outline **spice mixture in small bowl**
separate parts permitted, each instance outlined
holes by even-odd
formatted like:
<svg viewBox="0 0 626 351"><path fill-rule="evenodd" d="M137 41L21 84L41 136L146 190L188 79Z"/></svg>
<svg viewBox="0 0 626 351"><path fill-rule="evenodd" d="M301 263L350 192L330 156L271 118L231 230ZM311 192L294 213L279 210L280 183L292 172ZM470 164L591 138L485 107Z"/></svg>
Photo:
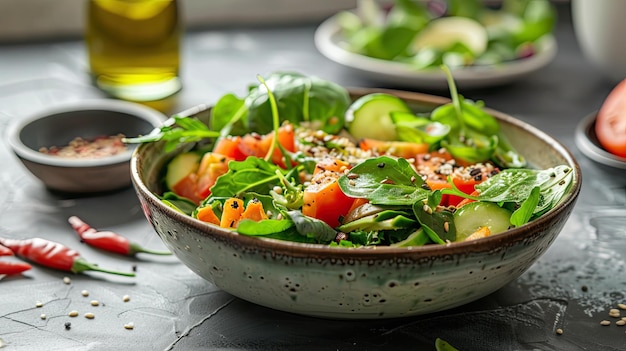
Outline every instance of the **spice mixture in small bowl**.
<svg viewBox="0 0 626 351"><path fill-rule="evenodd" d="M134 136L147 134L160 125L166 118L163 114L148 107L134 103L116 100L103 99L82 101L60 104L21 119L16 120L8 127L6 140L16 155L28 170L43 182L47 188L56 191L74 193L95 193L115 190L130 186L129 160L135 147L124 144L122 140L123 136Z"/></svg>

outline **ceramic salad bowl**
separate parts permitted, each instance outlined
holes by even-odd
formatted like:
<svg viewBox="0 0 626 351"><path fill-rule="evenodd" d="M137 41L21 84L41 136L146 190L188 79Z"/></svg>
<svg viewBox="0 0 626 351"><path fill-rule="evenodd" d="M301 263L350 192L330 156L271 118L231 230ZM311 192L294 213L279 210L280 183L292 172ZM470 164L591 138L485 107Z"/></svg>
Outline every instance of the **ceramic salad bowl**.
<svg viewBox="0 0 626 351"><path fill-rule="evenodd" d="M574 206L581 187L581 173L577 162L566 148L550 136L523 122L503 113L487 110L497 118L510 142L520 150L533 167L542 168L564 165L570 166L574 173L573 185L560 203L538 219L500 234L468 242L416 247L335 248L324 245L298 243L240 235L205 223L183 214L164 204L157 195L161 193L164 167L180 150L166 153L162 142L143 144L136 149L131 161L132 180L148 220L168 248L195 273L236 297L274 309L305 315L329 318L352 319L392 318L425 314L452 308L481 298L499 289L525 272L549 247L564 226ZM450 101L444 98L408 92L384 90L405 99L415 111L428 111ZM206 120L210 114L210 107L199 106L180 114ZM352 98L383 90L365 89L351 89Z"/></svg>

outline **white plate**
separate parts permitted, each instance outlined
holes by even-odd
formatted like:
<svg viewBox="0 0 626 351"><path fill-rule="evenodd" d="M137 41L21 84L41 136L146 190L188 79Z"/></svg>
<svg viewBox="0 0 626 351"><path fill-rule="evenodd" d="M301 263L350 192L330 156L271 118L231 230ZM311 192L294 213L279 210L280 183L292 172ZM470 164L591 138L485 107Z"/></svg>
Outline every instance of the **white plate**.
<svg viewBox="0 0 626 351"><path fill-rule="evenodd" d="M626 169L626 158L619 157L612 154L603 149L598 140L595 131L596 113L592 113L586 117L578 124L575 135L575 141L577 146L581 152L591 159L599 163L616 168L622 169Z"/></svg>
<svg viewBox="0 0 626 351"><path fill-rule="evenodd" d="M345 42L341 34L341 29L337 21L337 14L324 21L316 30L314 40L318 50L329 59L358 72L371 79L396 86L431 89L448 89L445 73L437 69L429 70L418 70L404 63L372 58L345 50ZM543 38L538 44L537 53L529 58L514 61L495 66L468 67L454 70L453 73L457 86L462 89L487 87L500 85L513 82L549 64L555 57L557 50L556 40L551 34Z"/></svg>

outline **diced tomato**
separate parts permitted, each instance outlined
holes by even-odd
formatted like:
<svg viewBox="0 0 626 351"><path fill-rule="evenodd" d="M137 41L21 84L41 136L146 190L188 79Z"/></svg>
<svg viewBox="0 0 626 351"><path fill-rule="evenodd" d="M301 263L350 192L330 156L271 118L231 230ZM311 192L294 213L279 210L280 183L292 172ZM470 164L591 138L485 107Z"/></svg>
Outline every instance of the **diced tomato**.
<svg viewBox="0 0 626 351"><path fill-rule="evenodd" d="M599 141L603 148L615 155L626 158L626 78L614 88L606 98L597 114L595 125L595 131Z"/></svg>
<svg viewBox="0 0 626 351"><path fill-rule="evenodd" d="M349 168L349 164L339 160L325 158L318 163L311 184L304 191L304 204L301 210L303 214L323 221L333 228L339 226L341 218L348 214L356 199L349 197L342 192L337 181L345 169Z"/></svg>
<svg viewBox="0 0 626 351"><path fill-rule="evenodd" d="M265 157L269 151L274 139L274 133L271 132L265 135L249 134L242 137L229 137L221 139L215 146L213 151L229 157L234 160L240 161L244 160L249 156L253 156L261 158ZM295 152L295 132L292 124L285 124L278 129L278 142L286 151ZM272 156L272 162L282 167L286 167L282 153L279 148L276 148Z"/></svg>
<svg viewBox="0 0 626 351"><path fill-rule="evenodd" d="M242 161L246 159L248 155L244 154L239 147L241 144L241 136L229 136L224 138L220 139L213 149L213 152L223 155L237 161Z"/></svg>
<svg viewBox="0 0 626 351"><path fill-rule="evenodd" d="M179 196L184 197L192 201L198 205L202 200L198 194L197 189L197 180L198 178L196 173L190 173L174 185L171 190Z"/></svg>
<svg viewBox="0 0 626 351"><path fill-rule="evenodd" d="M467 194L472 194L475 190L474 186L479 183L472 179L468 180L464 180L460 178L452 176L453 182L458 189ZM428 186L433 190L449 189L453 187L446 180L440 179L429 179L425 182L427 182ZM453 195L444 194L442 198L441 205L444 206L457 206L465 198Z"/></svg>
<svg viewBox="0 0 626 351"><path fill-rule="evenodd" d="M215 152L209 152L204 155L200 163L197 173L198 177L197 184L197 192L199 197L203 199L207 197L210 193L210 189L215 183L218 177L228 172L228 163L231 159Z"/></svg>
<svg viewBox="0 0 626 351"><path fill-rule="evenodd" d="M368 151L371 150L380 154L386 154L407 159L415 158L419 154L423 154L428 152L429 145L424 143L418 143L398 141L384 141L366 138L359 141L359 147L364 150Z"/></svg>
<svg viewBox="0 0 626 351"><path fill-rule="evenodd" d="M218 177L224 174L228 171L228 163L231 159L222 155L210 152L203 155L197 171L189 174L175 184L171 190L178 195L189 199L198 204L210 194L210 189L215 183Z"/></svg>
<svg viewBox="0 0 626 351"><path fill-rule="evenodd" d="M416 166L418 173L426 176L426 184L433 190L449 189L453 187L447 180L449 174L456 188L467 194L471 194L475 192L475 186L491 176L491 172L494 168L489 168L485 165L480 167L471 165L459 165L447 151L435 151L430 153L418 155L416 159ZM443 206L457 206L465 198L454 195L444 194L440 204Z"/></svg>

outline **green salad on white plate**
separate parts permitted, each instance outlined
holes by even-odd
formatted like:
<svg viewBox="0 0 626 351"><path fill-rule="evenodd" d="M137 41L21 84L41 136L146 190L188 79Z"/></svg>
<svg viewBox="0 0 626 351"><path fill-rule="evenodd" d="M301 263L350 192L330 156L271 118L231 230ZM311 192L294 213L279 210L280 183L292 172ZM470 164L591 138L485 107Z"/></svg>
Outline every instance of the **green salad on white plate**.
<svg viewBox="0 0 626 351"><path fill-rule="evenodd" d="M410 0L396 0L388 7L384 7L374 0L359 0L357 8L353 11L342 11L335 16L343 39L342 45L347 51L377 59L406 63L418 70L436 69L443 64L451 68L478 66L491 66L529 58L538 52L541 40L546 36L551 35L556 19L556 9L548 0L504 0L499 7L486 6L481 0L434 0L417 2Z"/></svg>

